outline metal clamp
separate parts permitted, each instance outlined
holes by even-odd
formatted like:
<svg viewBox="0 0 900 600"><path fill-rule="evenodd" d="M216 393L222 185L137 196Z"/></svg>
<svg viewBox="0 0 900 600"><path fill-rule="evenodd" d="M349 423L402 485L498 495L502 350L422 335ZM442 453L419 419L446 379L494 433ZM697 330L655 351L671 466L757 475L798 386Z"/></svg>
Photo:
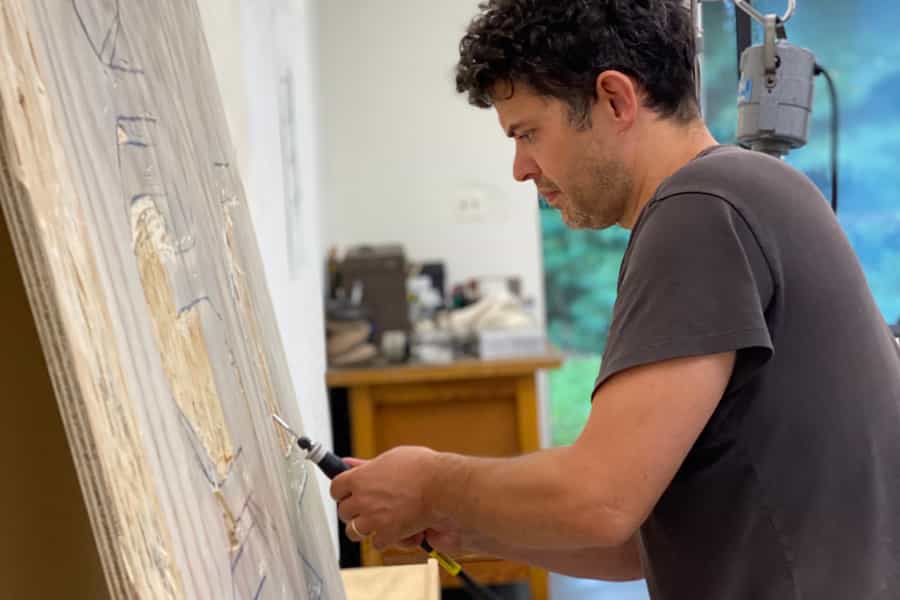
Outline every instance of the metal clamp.
<svg viewBox="0 0 900 600"><path fill-rule="evenodd" d="M774 15L766 15L764 18L765 36L764 49L764 65L766 77L766 86L770 89L774 88L777 83L777 76L778 58L776 50L777 32L777 17Z"/></svg>
<svg viewBox="0 0 900 600"><path fill-rule="evenodd" d="M764 29L763 62L766 78L766 85L771 91L777 84L777 75L778 61L776 41L785 37L784 25L794 14L796 7L796 0L788 0L788 9L784 16L780 18L773 14L764 15L758 11L746 0L734 0L736 6L748 14L762 25Z"/></svg>
<svg viewBox="0 0 900 600"><path fill-rule="evenodd" d="M757 10L746 0L734 0L734 4L739 8L748 14L758 22L764 25L766 24L766 16L761 13ZM796 9L796 0L788 0L788 7L786 13L778 20L782 25L791 19Z"/></svg>

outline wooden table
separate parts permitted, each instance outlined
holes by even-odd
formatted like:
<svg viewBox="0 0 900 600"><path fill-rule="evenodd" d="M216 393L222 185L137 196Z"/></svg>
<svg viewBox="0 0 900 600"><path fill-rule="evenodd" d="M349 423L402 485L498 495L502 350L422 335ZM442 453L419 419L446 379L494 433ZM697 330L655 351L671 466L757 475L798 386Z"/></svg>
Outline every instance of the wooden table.
<svg viewBox="0 0 900 600"><path fill-rule="evenodd" d="M329 388L348 388L353 454L361 458L371 458L393 447L404 445L424 445L440 451L450 451L469 455L499 457L520 455L541 448L535 375L537 370L558 368L563 360L559 354L549 353L542 356L518 359L484 361L475 359L459 360L448 364L408 365L376 368L334 369L327 371L327 381ZM485 555L462 559L463 567L479 581L486 584L501 584L528 581L533 600L545 600L548 596L547 571ZM424 562L425 555L391 550L381 554L367 543L362 544L362 564L367 566ZM442 585L449 587L458 586L458 581L441 571Z"/></svg>

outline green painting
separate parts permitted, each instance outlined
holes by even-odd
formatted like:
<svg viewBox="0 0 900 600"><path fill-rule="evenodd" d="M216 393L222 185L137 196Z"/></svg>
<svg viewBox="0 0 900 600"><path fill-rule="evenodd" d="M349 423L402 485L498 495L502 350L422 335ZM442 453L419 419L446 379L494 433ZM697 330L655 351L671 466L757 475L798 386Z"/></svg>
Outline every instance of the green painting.
<svg viewBox="0 0 900 600"><path fill-rule="evenodd" d="M900 13L887 1L864 0L846 1L801 2L787 29L790 42L811 49L835 79L841 105L840 192L840 221L859 256L886 322L900 322L900 46L896 32L900 30ZM617 228L601 232L567 230L556 211L542 205L540 212L542 230L549 334L553 342L570 356L564 368L550 375L553 444L568 444L579 435L589 410L589 395L597 372L615 300L618 271L629 233ZM709 126L720 143L734 143L737 114L737 69L734 5L730 2L703 2L706 52L703 67L705 112ZM824 81L817 81L815 106L807 146L788 155L787 161L807 174L830 199L830 104ZM760 11L783 14L787 3L768 0L753 3ZM754 44L762 41L760 27L754 29Z"/></svg>

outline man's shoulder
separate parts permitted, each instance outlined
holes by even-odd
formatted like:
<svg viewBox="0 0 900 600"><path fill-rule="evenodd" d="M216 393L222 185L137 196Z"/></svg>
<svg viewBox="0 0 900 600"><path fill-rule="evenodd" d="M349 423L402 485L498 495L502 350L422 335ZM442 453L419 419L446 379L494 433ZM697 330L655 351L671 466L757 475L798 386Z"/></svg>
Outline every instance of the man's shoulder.
<svg viewBox="0 0 900 600"><path fill-rule="evenodd" d="M755 187L767 180L781 180L785 177L793 178L802 175L783 161L764 154L743 149L737 146L723 145L709 148L665 180L658 189L655 198L660 199L680 194L693 193L720 195L728 198L748 187Z"/></svg>
<svg viewBox="0 0 900 600"><path fill-rule="evenodd" d="M743 149L736 146L715 146L707 150L662 182L647 207L654 209L663 204L679 204L679 209L688 207L680 199L702 197L710 201L706 206L723 205L740 216L754 230L778 227L780 223L818 216L823 218L822 207L828 208L820 191L807 176L784 161L762 153Z"/></svg>

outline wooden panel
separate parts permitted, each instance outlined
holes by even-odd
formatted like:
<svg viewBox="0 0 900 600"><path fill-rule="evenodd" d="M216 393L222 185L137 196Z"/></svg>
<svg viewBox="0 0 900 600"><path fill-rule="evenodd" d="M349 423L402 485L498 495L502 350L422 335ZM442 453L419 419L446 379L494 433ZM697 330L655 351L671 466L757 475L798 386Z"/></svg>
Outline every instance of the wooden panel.
<svg viewBox="0 0 900 600"><path fill-rule="evenodd" d="M400 445L425 445L440 451L450 451L477 456L512 456L520 453L516 413L515 380L501 379L496 381L452 382L444 384L410 384L406 386L380 386L374 388L376 445L379 452Z"/></svg>
<svg viewBox="0 0 900 600"><path fill-rule="evenodd" d="M367 385L376 404L380 405L395 404L418 404L445 403L463 400L484 402L501 398L505 400L513 400L518 389L518 377L501 377L483 378L452 379L440 382L411 382L399 384L377 385Z"/></svg>
<svg viewBox="0 0 900 600"><path fill-rule="evenodd" d="M541 569L532 567L529 572L529 585L531 593L531 600L548 600L549 596L549 582L548 571Z"/></svg>
<svg viewBox="0 0 900 600"><path fill-rule="evenodd" d="M165 599L196 598L343 598L343 593L315 481L269 416L276 409L302 430L243 192L235 168L225 121L196 9L192 1L119 2L115 0L4 0L0 5L0 197L30 301L110 593L114 598ZM47 550L54 561L69 559Z"/></svg>
<svg viewBox="0 0 900 600"><path fill-rule="evenodd" d="M503 560L484 560L480 561L466 561L462 563L467 573L482 585L497 585L508 584L512 582L528 582L530 570L527 565ZM459 579L443 571L441 575L441 584L445 587L458 587L462 585Z"/></svg>
<svg viewBox="0 0 900 600"><path fill-rule="evenodd" d="M392 548L385 551L383 560L384 564L395 565L420 563L430 558L421 548L411 549L406 549ZM503 562L503 559L487 555L469 553L463 556L454 556L453 558L461 564L469 562ZM364 545L370 545L367 540Z"/></svg>
<svg viewBox="0 0 900 600"><path fill-rule="evenodd" d="M526 565L491 557L456 558L463 568L478 582L487 585L493 585L506 584L512 582L530 582L532 568ZM402 565L423 563L429 558L423 551L410 552L391 549L379 556L379 564L390 565ZM462 585L459 579L441 569L440 574L442 587L458 587Z"/></svg>
<svg viewBox="0 0 900 600"><path fill-rule="evenodd" d="M540 430L535 375L531 374L518 378L515 384L516 388L518 438L520 446L522 452L533 452L540 449Z"/></svg>
<svg viewBox="0 0 900 600"><path fill-rule="evenodd" d="M366 459L398 445L425 445L438 450L485 456L511 456L539 449L539 437L535 369L559 367L560 358L552 354L542 358L506 361L461 361L447 365L394 367L382 369L361 369L329 371L328 384L334 386L349 385L354 453ZM547 572L518 563L486 557L467 557L460 563L479 581L489 584L528 582L534 600L547 600ZM389 550L384 553L377 552L367 540L361 544L362 563L366 565L405 564L425 561L425 553ZM459 580L442 571L441 579L444 586L459 586Z"/></svg>
<svg viewBox="0 0 900 600"><path fill-rule="evenodd" d="M361 386L350 389L350 402L352 433L352 451L357 458L374 458L379 452L375 437L378 425L375 421L375 410L371 390L368 386Z"/></svg>
<svg viewBox="0 0 900 600"><path fill-rule="evenodd" d="M408 382L377 385L362 385L350 389L354 446L365 447L370 457L398 445L426 445L437 450L482 456L511 456L538 448L537 411L533 370L524 375L516 376L479 377L467 379L451 378L445 381ZM462 563L465 569L485 584L500 584L514 582L529 582L534 598L546 599L546 572L522 564L485 557L467 557ZM384 553L377 552L368 541L364 541L361 548L363 565L391 565L423 562L426 558L425 553L389 550ZM441 580L444 586L459 586L459 580L442 571Z"/></svg>

